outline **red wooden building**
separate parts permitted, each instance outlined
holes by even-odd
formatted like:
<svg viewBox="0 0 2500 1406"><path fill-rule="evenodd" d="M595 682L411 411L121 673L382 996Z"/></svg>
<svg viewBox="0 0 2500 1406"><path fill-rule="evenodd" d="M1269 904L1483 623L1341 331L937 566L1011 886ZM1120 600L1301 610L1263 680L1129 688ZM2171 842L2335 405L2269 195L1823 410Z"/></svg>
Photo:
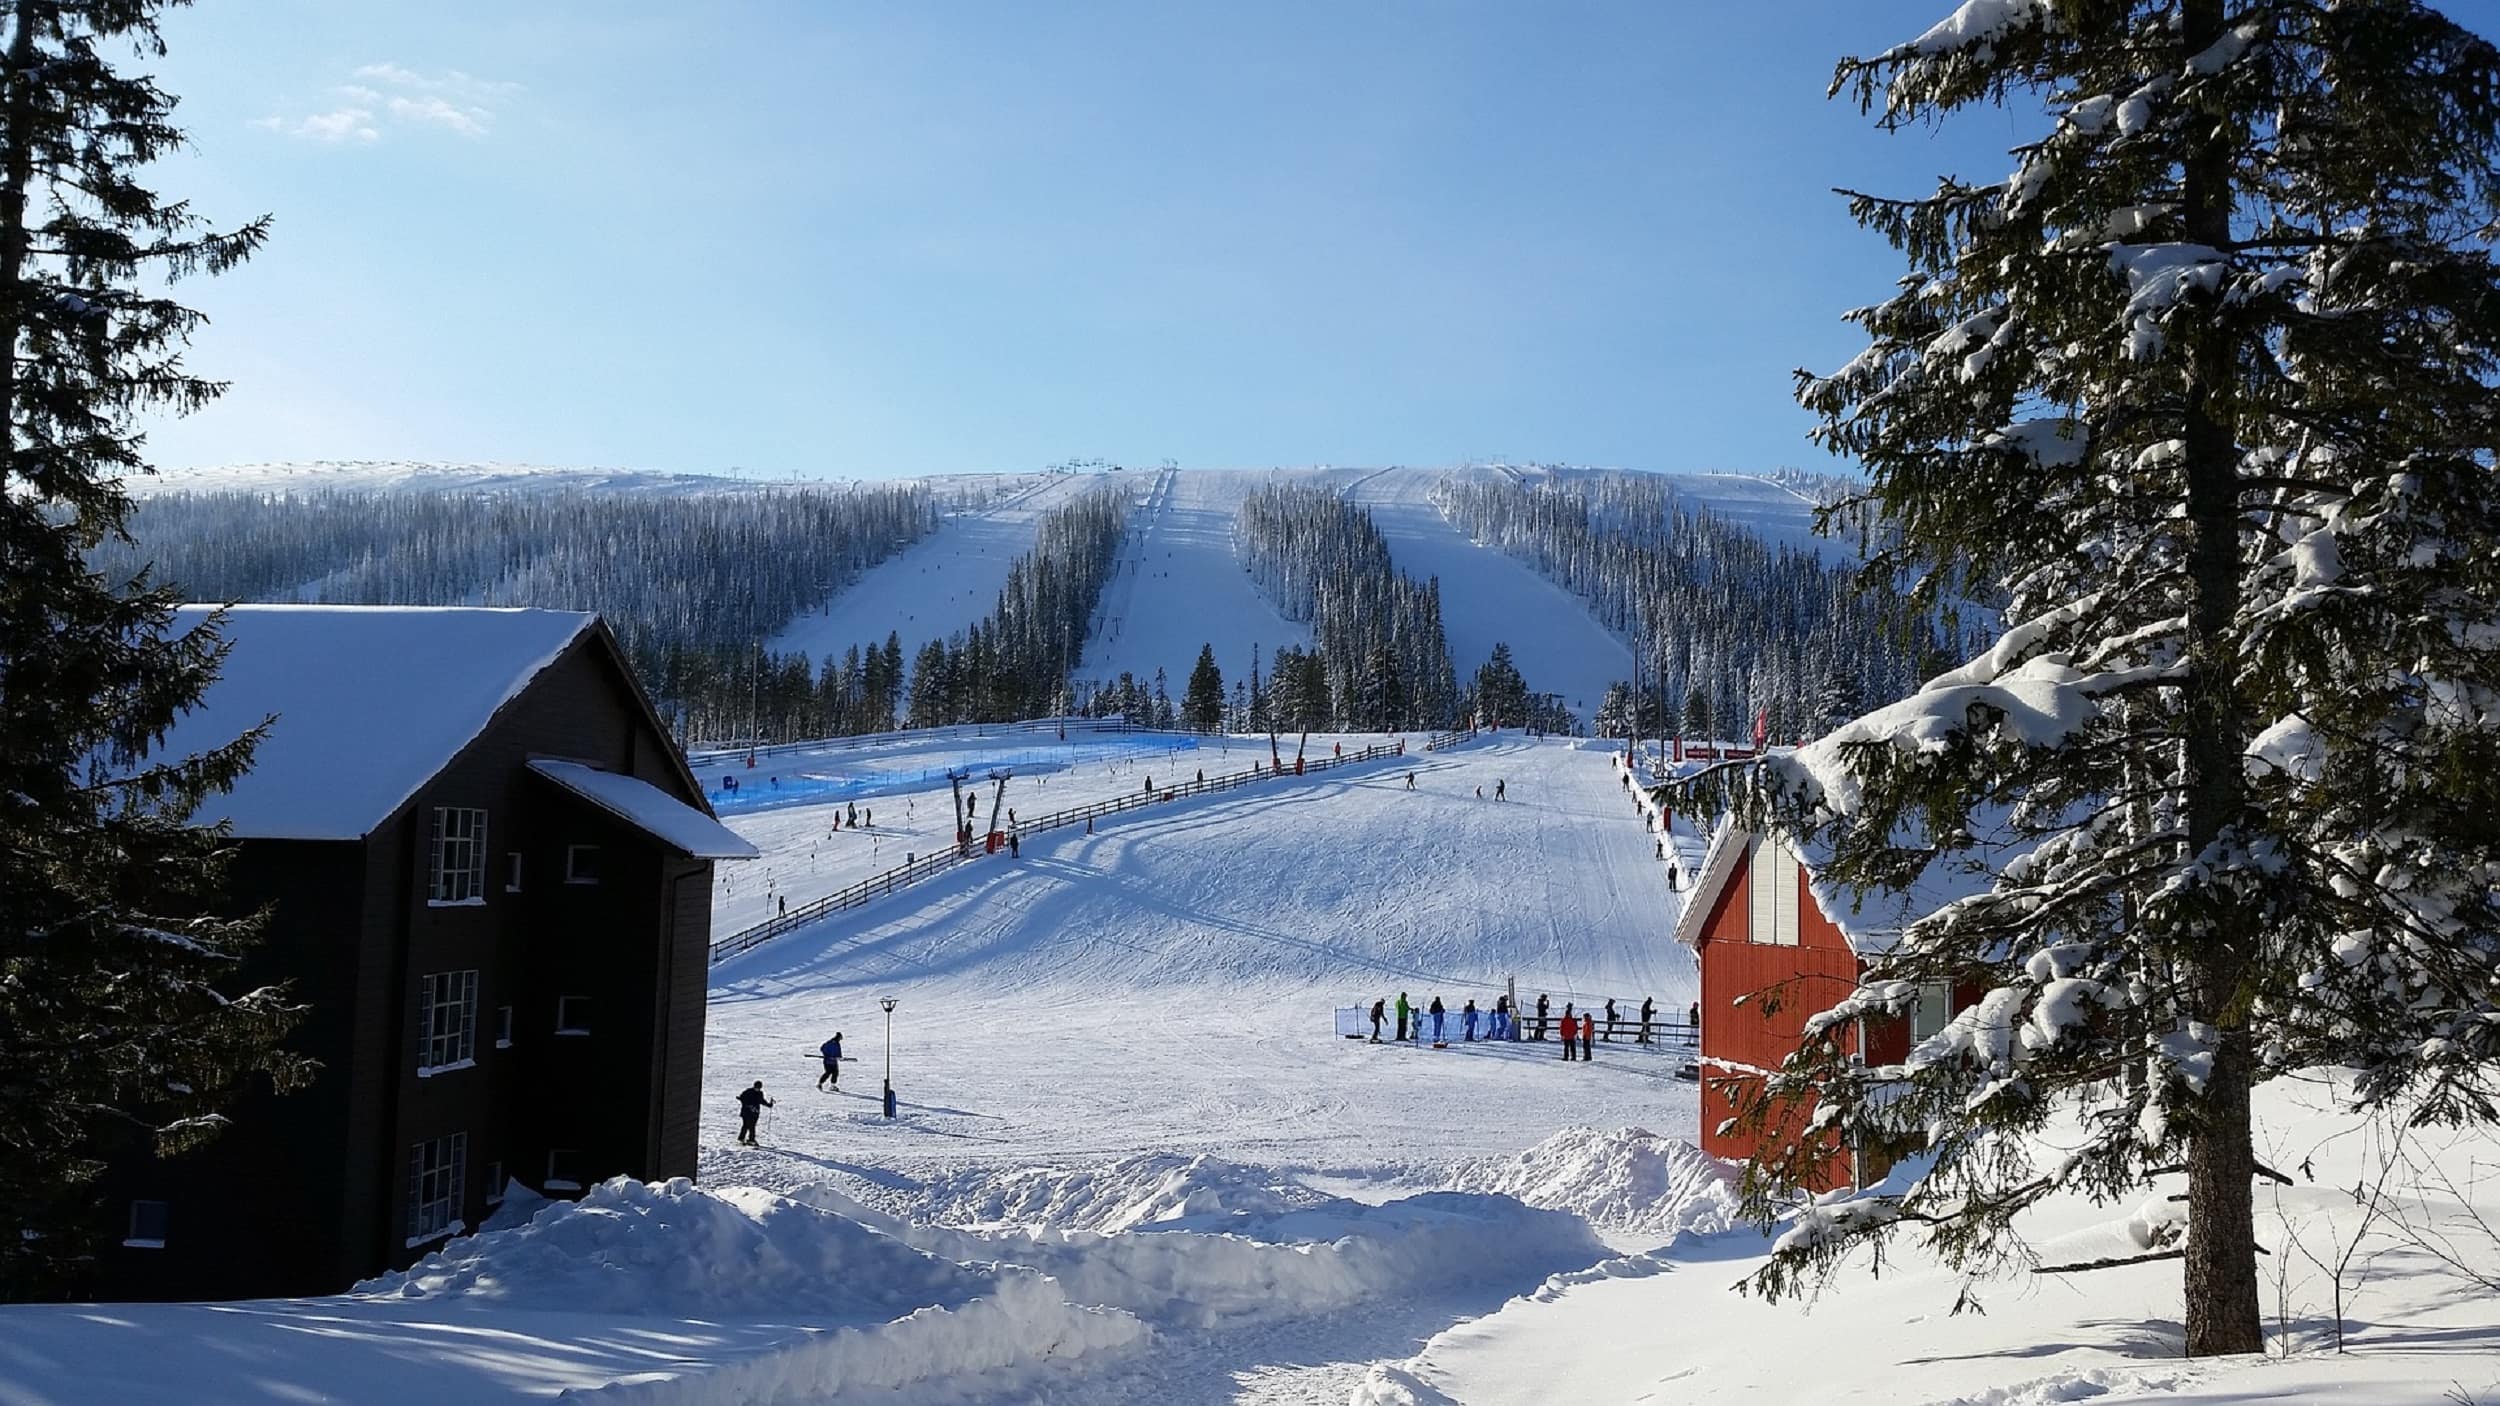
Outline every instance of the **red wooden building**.
<svg viewBox="0 0 2500 1406"><path fill-rule="evenodd" d="M1744 1161L1766 1142L1780 1146L1796 1136L1812 1108L1794 1107L1780 1124L1755 1132L1723 1129L1734 1117L1738 1095L1797 1049L1806 1021L1855 989L1866 957L1878 953L1899 930L1909 899L1882 905L1889 922L1870 912L1819 899L1810 862L1779 840L1724 826L1715 835L1675 928L1675 939L1694 950L1700 971L1701 1148L1715 1156ZM1954 1005L1941 987L1920 1002L1911 1018L1859 1023L1843 1035L1852 1052L1874 1063L1899 1062L1915 1042L1940 1029ZM1875 1157L1843 1145L1834 1137L1825 1160L1823 1189L1864 1184L1883 1175Z"/></svg>

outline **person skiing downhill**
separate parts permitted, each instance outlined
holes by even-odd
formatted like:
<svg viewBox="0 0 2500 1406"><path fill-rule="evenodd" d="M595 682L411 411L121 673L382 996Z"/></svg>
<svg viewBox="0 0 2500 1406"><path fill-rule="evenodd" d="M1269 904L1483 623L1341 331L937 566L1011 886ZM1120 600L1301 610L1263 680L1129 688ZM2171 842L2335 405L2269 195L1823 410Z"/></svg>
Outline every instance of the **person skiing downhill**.
<svg viewBox="0 0 2500 1406"><path fill-rule="evenodd" d="M758 1145L757 1126L761 1110L775 1105L764 1093L763 1081L758 1080L737 1096L740 1112L740 1129L737 1141L744 1145Z"/></svg>
<svg viewBox="0 0 2500 1406"><path fill-rule="evenodd" d="M839 1080L839 1063L842 1057L841 1049L843 1037L842 1033L838 1031L820 1047L823 1071L818 1082L820 1089L829 1086L838 1092Z"/></svg>
<svg viewBox="0 0 2500 1406"><path fill-rule="evenodd" d="M1444 1031L1445 1009L1441 998L1436 994L1429 1009L1432 1016L1433 1036L1433 1043L1437 1046L1444 1044Z"/></svg>
<svg viewBox="0 0 2500 1406"><path fill-rule="evenodd" d="M1474 1042L1476 1038L1476 1028L1479 1015L1475 1001L1471 998L1465 1003L1462 1014L1463 1039L1467 1042Z"/></svg>
<svg viewBox="0 0 2500 1406"><path fill-rule="evenodd" d="M1402 991L1397 999L1396 1010L1396 1039L1400 1042L1407 1040L1411 1008L1408 994Z"/></svg>

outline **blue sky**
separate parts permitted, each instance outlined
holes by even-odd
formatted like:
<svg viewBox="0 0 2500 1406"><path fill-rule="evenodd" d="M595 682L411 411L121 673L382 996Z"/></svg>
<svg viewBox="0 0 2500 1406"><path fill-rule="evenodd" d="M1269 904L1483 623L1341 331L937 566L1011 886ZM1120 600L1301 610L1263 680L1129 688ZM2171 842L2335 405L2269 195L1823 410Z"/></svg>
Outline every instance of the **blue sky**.
<svg viewBox="0 0 2500 1406"><path fill-rule="evenodd" d="M1840 310L1881 296L1899 269L1889 249L1848 222L1833 184L1915 193L1948 168L1994 177L2033 123L1991 113L1944 132L1885 136L1823 91L1835 57L1909 37L1952 8L1948 0L1300 4L368 3L214 0L170 18L164 74L196 144L158 180L221 221L272 212L276 233L259 260L188 293L213 318L191 360L235 389L212 410L150 431L161 466L318 457L489 460L815 476L1035 468L1071 456L1196 465L1439 463L1498 454L1659 470L1828 466L1788 397L1792 367L1830 368L1857 349Z"/></svg>

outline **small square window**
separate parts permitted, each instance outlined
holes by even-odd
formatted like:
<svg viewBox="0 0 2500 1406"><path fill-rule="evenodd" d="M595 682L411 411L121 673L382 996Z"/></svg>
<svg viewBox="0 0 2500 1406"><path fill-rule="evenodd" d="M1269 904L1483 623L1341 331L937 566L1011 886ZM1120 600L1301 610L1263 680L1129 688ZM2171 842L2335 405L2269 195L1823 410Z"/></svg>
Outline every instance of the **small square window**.
<svg viewBox="0 0 2500 1406"><path fill-rule="evenodd" d="M561 996L559 999L555 1034L577 1036L590 1034L590 1021L592 1010L592 999L586 996Z"/></svg>
<svg viewBox="0 0 2500 1406"><path fill-rule="evenodd" d="M513 1041L514 1009L509 1005L497 1007L496 1024L495 1047L501 1049L510 1047Z"/></svg>
<svg viewBox="0 0 2500 1406"><path fill-rule="evenodd" d="M163 1249L167 1241L170 1215L170 1203L158 1200L139 1200L130 1203L128 1233L122 1243L126 1248Z"/></svg>
<svg viewBox="0 0 2500 1406"><path fill-rule="evenodd" d="M553 1148L548 1153L547 1175L542 1188L548 1192L581 1190L584 1184L583 1179L582 1155L579 1149Z"/></svg>
<svg viewBox="0 0 2500 1406"><path fill-rule="evenodd" d="M600 847L596 845L569 845L566 851L566 884L595 884L600 882Z"/></svg>
<svg viewBox="0 0 2500 1406"><path fill-rule="evenodd" d="M503 1163L499 1158L487 1163L486 1182L484 1200L487 1205L499 1205L505 1200L506 1176Z"/></svg>
<svg viewBox="0 0 2500 1406"><path fill-rule="evenodd" d="M521 852L507 852L507 871L503 890L508 893L520 893L523 887L523 857Z"/></svg>

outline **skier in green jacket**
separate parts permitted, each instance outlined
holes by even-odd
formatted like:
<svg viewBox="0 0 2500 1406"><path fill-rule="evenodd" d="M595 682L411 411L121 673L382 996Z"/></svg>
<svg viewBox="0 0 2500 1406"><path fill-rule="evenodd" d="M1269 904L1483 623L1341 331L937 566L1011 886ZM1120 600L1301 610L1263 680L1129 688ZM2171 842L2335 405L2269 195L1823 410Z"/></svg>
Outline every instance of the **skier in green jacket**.
<svg viewBox="0 0 2500 1406"><path fill-rule="evenodd" d="M1408 1038L1409 1023L1412 1011L1407 993L1401 992L1396 1005L1397 1027L1396 1039L1402 1043Z"/></svg>

